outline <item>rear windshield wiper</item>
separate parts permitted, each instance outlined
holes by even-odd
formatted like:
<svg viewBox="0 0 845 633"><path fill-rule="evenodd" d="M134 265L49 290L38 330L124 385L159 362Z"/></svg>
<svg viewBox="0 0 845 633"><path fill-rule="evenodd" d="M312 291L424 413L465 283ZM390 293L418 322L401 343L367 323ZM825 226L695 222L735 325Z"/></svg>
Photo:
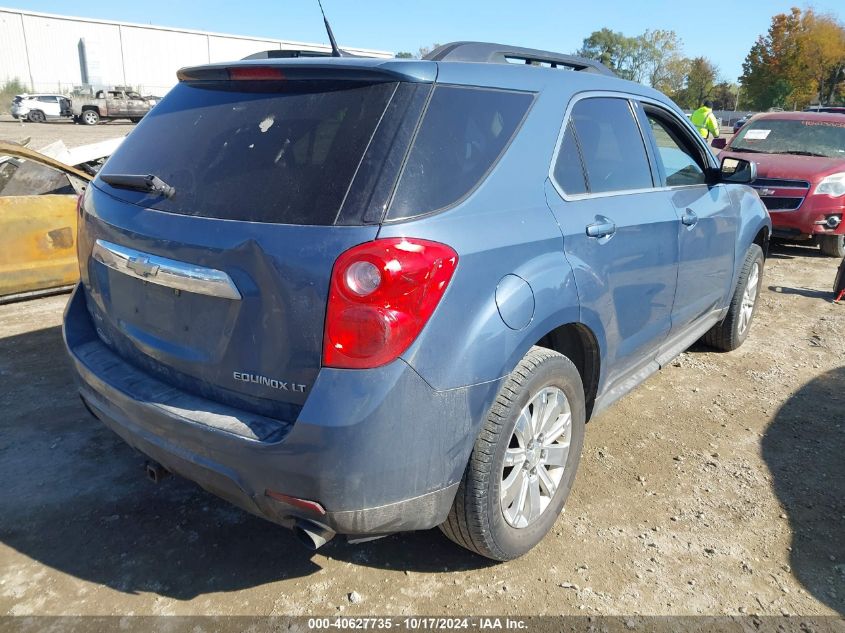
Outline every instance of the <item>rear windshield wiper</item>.
<svg viewBox="0 0 845 633"><path fill-rule="evenodd" d="M782 154L795 155L806 156L823 157L827 157L826 155L819 153L801 150L789 150L775 153Z"/></svg>
<svg viewBox="0 0 845 633"><path fill-rule="evenodd" d="M112 174L100 175L100 179L110 185L115 187L147 192L152 192L159 193L168 198L172 197L176 191L174 187L168 184L158 177L154 175Z"/></svg>

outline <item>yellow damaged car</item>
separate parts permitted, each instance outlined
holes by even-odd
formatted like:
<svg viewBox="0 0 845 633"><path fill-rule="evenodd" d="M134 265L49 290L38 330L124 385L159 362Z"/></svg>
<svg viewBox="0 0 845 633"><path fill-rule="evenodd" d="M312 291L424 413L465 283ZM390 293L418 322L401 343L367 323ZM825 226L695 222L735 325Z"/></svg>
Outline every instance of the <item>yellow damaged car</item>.
<svg viewBox="0 0 845 633"><path fill-rule="evenodd" d="M78 278L78 268L76 255L77 199L93 177L83 171L16 144L0 142L0 303L60 290L75 284Z"/></svg>

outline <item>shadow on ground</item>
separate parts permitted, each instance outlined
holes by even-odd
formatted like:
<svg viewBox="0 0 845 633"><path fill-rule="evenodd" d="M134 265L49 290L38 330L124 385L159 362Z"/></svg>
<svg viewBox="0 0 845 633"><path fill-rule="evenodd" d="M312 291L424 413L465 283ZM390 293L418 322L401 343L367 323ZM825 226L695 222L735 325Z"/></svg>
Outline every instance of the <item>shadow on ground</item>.
<svg viewBox="0 0 845 633"><path fill-rule="evenodd" d="M796 392L777 413L762 441L762 455L771 472L774 490L789 518L793 538L790 563L795 576L814 597L838 612L845 614L845 500L845 366L818 377ZM810 409L821 414L808 415Z"/></svg>
<svg viewBox="0 0 845 633"><path fill-rule="evenodd" d="M170 477L157 487L142 476L145 459L88 414L76 395L58 326L0 340L0 405L5 413L0 420L0 477L4 483L3 510L0 514L0 541L40 563L76 577L128 593L151 592L183 601L206 593L234 591L284 579L307 576L319 570L321 558L298 544L291 532L235 508L182 479ZM319 551L321 555L360 565L425 572L437 572L485 567L490 562L451 545L437 530L391 536L382 540L353 545L337 538ZM9 566L11 561L0 561L0 568Z"/></svg>
<svg viewBox="0 0 845 633"><path fill-rule="evenodd" d="M798 257L821 258L826 258L827 256L821 253L820 249L814 245L807 245L795 243L781 242L772 240L770 247L768 257L775 259L794 259Z"/></svg>
<svg viewBox="0 0 845 633"><path fill-rule="evenodd" d="M769 286L769 291L782 294L796 295L812 299L820 299L831 303L835 297L832 291L826 290L820 290L808 288L797 288L778 286ZM831 287L833 284L833 280L831 280Z"/></svg>

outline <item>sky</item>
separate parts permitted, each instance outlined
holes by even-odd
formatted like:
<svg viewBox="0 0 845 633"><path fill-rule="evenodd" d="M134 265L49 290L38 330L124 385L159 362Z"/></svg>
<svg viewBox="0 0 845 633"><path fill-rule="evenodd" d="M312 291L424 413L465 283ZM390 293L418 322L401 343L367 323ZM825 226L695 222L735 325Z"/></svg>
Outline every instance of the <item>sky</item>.
<svg viewBox="0 0 845 633"><path fill-rule="evenodd" d="M701 0L600 0L589 2L530 0L502 0L468 1L430 0L407 2L400 0L322 0L339 45L416 53L420 47L460 40L483 40L567 53L574 52L591 32L606 27L632 37L648 29L674 30L682 39L687 57L707 56L718 65L722 79L735 82L742 71L742 63L756 37L766 32L773 14L788 11L792 5L806 6L794 0L746 0L708 3ZM14 8L60 14L308 42L328 43L316 0L113 0L107 3L69 3L65 0L37 0L15 3ZM815 0L811 5L818 11L843 15L842 0Z"/></svg>

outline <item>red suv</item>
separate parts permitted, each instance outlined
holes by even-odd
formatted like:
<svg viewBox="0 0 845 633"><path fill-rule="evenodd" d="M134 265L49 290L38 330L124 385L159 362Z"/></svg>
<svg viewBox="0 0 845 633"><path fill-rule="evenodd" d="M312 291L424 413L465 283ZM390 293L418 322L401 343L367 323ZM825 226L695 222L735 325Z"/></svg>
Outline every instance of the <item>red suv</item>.
<svg viewBox="0 0 845 633"><path fill-rule="evenodd" d="M774 227L773 236L796 241L814 241L825 255L842 258L845 254L845 225L842 221L845 210L845 115L832 113L800 112L778 112L759 115L744 125L726 147L714 140L714 146L724 148L719 157L749 158L749 154L754 154L758 177L752 184L769 210Z"/></svg>

